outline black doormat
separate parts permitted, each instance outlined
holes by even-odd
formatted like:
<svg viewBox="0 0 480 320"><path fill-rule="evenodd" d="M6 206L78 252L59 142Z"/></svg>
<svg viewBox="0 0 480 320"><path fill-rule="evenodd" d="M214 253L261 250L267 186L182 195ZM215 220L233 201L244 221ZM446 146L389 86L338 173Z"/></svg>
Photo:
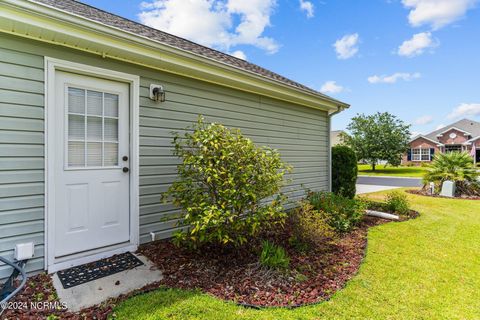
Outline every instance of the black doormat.
<svg viewBox="0 0 480 320"><path fill-rule="evenodd" d="M98 279L143 265L144 263L131 253L127 252L122 254L115 255L111 257L71 268L56 272L62 284L65 289L77 286Z"/></svg>

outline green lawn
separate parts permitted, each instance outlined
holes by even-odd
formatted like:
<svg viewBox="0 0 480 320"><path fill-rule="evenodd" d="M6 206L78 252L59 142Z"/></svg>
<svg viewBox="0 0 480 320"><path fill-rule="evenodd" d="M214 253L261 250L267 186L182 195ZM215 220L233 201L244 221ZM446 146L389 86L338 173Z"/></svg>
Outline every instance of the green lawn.
<svg viewBox="0 0 480 320"><path fill-rule="evenodd" d="M115 313L118 319L380 319L480 319L480 201L456 200L423 197L408 194L413 206L422 214L419 218L405 222L385 224L371 229L368 236L369 242L367 255L358 275L352 279L344 289L336 293L331 300L314 306L304 307L292 310L280 309L256 310L243 308L199 292L168 289L161 289L151 293L131 298L117 307ZM383 192L370 195L375 198L382 197Z"/></svg>
<svg viewBox="0 0 480 320"><path fill-rule="evenodd" d="M397 167L387 166L386 169L384 165L377 165L375 171L372 171L370 165L358 164L358 174L361 175L385 176L410 177L422 177L425 172L426 172L426 168L422 167L411 167L401 166Z"/></svg>

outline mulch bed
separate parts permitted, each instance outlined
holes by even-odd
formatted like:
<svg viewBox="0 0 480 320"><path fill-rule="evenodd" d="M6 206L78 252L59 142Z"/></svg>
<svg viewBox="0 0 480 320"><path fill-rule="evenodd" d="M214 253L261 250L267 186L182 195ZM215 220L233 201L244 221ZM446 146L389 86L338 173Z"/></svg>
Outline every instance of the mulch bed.
<svg viewBox="0 0 480 320"><path fill-rule="evenodd" d="M314 248L305 254L300 253L292 247L285 246L290 258L290 271L284 272L265 269L258 264L259 252L253 248L261 248L259 239L241 248L226 250L214 247L204 248L196 252L174 246L171 241L158 241L142 246L138 251L150 259L163 271L164 279L160 282L169 287L188 289L200 289L219 298L245 305L258 307L269 306L282 306L289 307L315 303L328 299L338 290L344 287L347 281L356 274L363 259L367 243L367 232L369 227L387 222L385 220L369 217L365 217L360 226L352 232L332 243L318 248ZM274 231L259 238L268 238L272 241L283 245L287 244L290 233L288 229Z"/></svg>
<svg viewBox="0 0 480 320"><path fill-rule="evenodd" d="M435 195L429 194L426 190L420 189L421 190L414 189L410 189L412 190L406 190L406 192L417 195L432 197L439 198L449 199L466 200L480 200L480 196L470 196L464 195L453 197L447 197L439 195L433 194Z"/></svg>
<svg viewBox="0 0 480 320"><path fill-rule="evenodd" d="M252 307L263 307L274 306L293 307L320 302L328 299L338 290L344 287L347 281L356 274L366 252L368 228L389 221L366 216L355 230L335 241L322 247L314 248L303 254L288 245L289 229L273 230L242 248L229 250L213 247L204 248L197 252L174 246L170 240L157 241L141 246L138 251L149 258L162 270L164 277L162 281L150 284L140 289L75 313L63 309L56 294L50 275L40 274L29 278L25 287L11 302L16 303L20 308L5 310L0 319L47 319L70 319L74 320L93 319L105 320L112 316L114 307L119 303L133 296L151 291L164 286L185 289L199 289L216 297ZM258 263L259 252L253 248L261 248L261 238L282 244L288 252L290 259L290 271L286 272L274 271L262 268ZM34 307L32 303L39 303Z"/></svg>

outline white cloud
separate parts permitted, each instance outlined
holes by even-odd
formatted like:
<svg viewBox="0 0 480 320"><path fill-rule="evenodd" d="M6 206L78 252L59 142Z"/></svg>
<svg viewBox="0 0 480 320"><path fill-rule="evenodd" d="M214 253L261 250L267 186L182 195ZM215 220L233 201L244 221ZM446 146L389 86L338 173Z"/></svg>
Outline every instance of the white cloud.
<svg viewBox="0 0 480 320"><path fill-rule="evenodd" d="M454 119L463 117L476 116L480 115L480 103L463 103L458 106L454 108L452 112L447 116L450 119Z"/></svg>
<svg viewBox="0 0 480 320"><path fill-rule="evenodd" d="M383 75L380 76L376 75L368 77L367 81L373 84L384 83L391 84L395 83L399 80L409 81L420 78L421 74L417 72L418 73L395 73L389 76Z"/></svg>
<svg viewBox="0 0 480 320"><path fill-rule="evenodd" d="M356 34L351 34L343 36L342 38L337 40L333 45L335 48L337 54L337 58L340 59L347 59L351 58L356 55L359 50L358 46L359 42L359 37L358 33L354 33Z"/></svg>
<svg viewBox="0 0 480 320"><path fill-rule="evenodd" d="M423 132L417 131L413 131L412 130L411 135L412 138L417 136L419 135L423 135Z"/></svg>
<svg viewBox="0 0 480 320"><path fill-rule="evenodd" d="M331 94L335 94L343 92L346 89L342 86L337 84L336 81L326 81L322 86L320 90L322 93Z"/></svg>
<svg viewBox="0 0 480 320"><path fill-rule="evenodd" d="M438 130L443 128L447 125L443 124L439 124L436 128L435 130Z"/></svg>
<svg viewBox="0 0 480 320"><path fill-rule="evenodd" d="M414 124L419 125L424 125L429 124L433 121L433 117L429 115L424 115L426 116L422 116L416 119L415 118Z"/></svg>
<svg viewBox="0 0 480 320"><path fill-rule="evenodd" d="M303 0L299 0L300 8L303 11L305 11L307 18L311 18L314 17L314 6L312 2Z"/></svg>
<svg viewBox="0 0 480 320"><path fill-rule="evenodd" d="M414 35L411 39L405 41L400 45L398 49L397 54L401 56L412 57L420 55L424 53L426 49L432 49L438 46L438 41L433 39L432 38L432 34L429 32L421 32L423 33L418 33Z"/></svg>
<svg viewBox="0 0 480 320"><path fill-rule="evenodd" d="M447 25L463 17L469 9L473 8L478 1L479 0L402 0L403 5L410 10L408 18L411 25L417 27L425 24L430 25L435 30Z"/></svg>
<svg viewBox="0 0 480 320"><path fill-rule="evenodd" d="M152 27L193 41L203 45L227 51L237 45L252 45L271 53L278 51L279 46L275 40L263 35L266 28L270 26L270 18L276 4L276 0L150 0L141 4L142 11L137 15L142 23Z"/></svg>
<svg viewBox="0 0 480 320"><path fill-rule="evenodd" d="M247 60L247 56L246 55L243 51L239 50L237 50L231 53L231 55L235 57L243 60Z"/></svg>

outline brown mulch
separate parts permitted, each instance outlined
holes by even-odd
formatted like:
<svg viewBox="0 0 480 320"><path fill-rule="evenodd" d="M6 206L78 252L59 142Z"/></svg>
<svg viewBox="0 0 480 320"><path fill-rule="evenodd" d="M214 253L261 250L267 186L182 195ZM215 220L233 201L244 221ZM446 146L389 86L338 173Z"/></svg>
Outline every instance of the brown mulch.
<svg viewBox="0 0 480 320"><path fill-rule="evenodd" d="M388 221L366 216L358 227L350 233L333 242L320 247L311 249L305 254L288 245L289 229L274 230L241 248L224 249L213 247L204 248L196 252L174 246L170 240L157 241L141 246L138 251L149 258L162 270L164 277L162 281L150 284L140 289L75 313L65 310L59 301L49 275L43 273L29 278L25 287L11 302L16 304L17 309L8 309L1 315L0 319L46 319L49 315L51 319L95 319L104 320L113 315L113 310L117 304L135 295L148 292L163 286L185 289L200 289L219 298L250 306L285 306L289 307L315 303L329 299L336 291L344 287L347 281L356 274L366 252L368 228ZM258 264L259 249L261 245L261 239L268 239L284 246L290 256L290 269L286 272L274 271L263 268Z"/></svg>
<svg viewBox="0 0 480 320"><path fill-rule="evenodd" d="M430 194L425 190L421 189L417 190L418 189L413 189L409 190L406 190L406 192L416 195L439 198L449 199L466 200L480 200L480 196L472 196L464 195L453 197L447 197L435 194L434 195Z"/></svg>
<svg viewBox="0 0 480 320"><path fill-rule="evenodd" d="M213 247L205 248L196 252L174 246L171 241L158 241L142 246L139 251L155 263L163 273L164 279L160 282L169 287L188 289L200 289L219 298L251 306L295 306L319 302L327 299L340 289L356 274L363 259L367 243L367 232L370 227L387 221L366 216L360 226L352 232L332 243L319 248L314 248L303 254L288 245L289 232L286 228L258 238L267 238L285 246L290 258L290 267L288 272L275 271L262 268L258 262L260 240L256 240L241 248L226 250Z"/></svg>

